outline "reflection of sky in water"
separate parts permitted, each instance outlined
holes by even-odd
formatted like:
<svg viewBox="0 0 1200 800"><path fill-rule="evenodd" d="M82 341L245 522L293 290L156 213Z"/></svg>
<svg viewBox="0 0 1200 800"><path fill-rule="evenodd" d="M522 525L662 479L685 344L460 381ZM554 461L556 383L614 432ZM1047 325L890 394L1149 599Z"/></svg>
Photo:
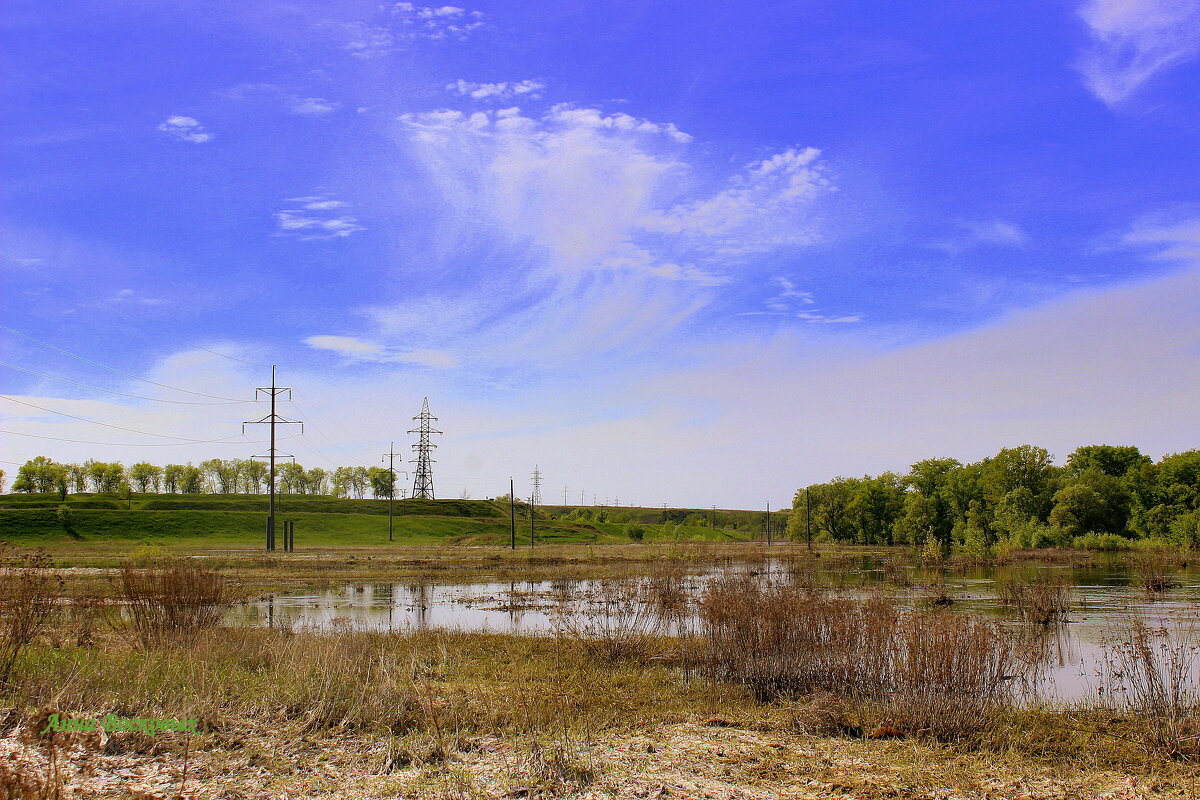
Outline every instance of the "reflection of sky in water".
<svg viewBox="0 0 1200 800"><path fill-rule="evenodd" d="M227 620L233 624L258 625L313 631L329 631L341 628L400 631L433 628L522 633L548 633L562 626L565 614L582 618L605 611L597 598L613 591L636 591L642 584L641 578L622 581L553 581L434 585L399 582L348 585L313 593L284 594L233 608ZM1069 624L1050 627L1046 632L1047 669L1037 691L1043 697L1062 701L1092 697L1098 687L1104 642L1134 614L1140 614L1149 626L1172 628L1200 621L1200 573L1193 569L1176 572L1177 586L1162 600L1149 602L1124 567L1114 565L1083 570L1064 568L984 568L945 577L947 591L955 598L954 609L1008 621L1013 616L996 602L996 581L1013 577L1028 578L1048 572L1075 581ZM710 575L692 575L684 584L694 596L701 591ZM868 587L879 575L869 569L851 572L859 578L854 583ZM920 583L920 572L914 569L913 576Z"/></svg>

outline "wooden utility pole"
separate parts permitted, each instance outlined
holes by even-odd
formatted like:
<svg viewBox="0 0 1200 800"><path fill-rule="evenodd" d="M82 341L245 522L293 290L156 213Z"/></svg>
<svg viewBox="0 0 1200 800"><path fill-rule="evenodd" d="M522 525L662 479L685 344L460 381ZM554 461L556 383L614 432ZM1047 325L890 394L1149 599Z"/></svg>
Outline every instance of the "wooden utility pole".
<svg viewBox="0 0 1200 800"><path fill-rule="evenodd" d="M806 523L806 535L807 549L811 551L812 547L811 530L811 518L809 498L809 490L806 486L805 493Z"/></svg>

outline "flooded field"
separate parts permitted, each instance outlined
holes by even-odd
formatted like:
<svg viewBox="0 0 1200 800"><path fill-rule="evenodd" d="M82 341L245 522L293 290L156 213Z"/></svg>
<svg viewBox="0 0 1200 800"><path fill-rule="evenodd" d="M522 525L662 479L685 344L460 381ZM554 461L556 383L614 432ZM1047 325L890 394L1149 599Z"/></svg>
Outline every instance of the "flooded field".
<svg viewBox="0 0 1200 800"><path fill-rule="evenodd" d="M533 634L578 633L614 625L650 628L670 634L695 625L695 603L713 580L728 574L750 574L765 582L798 581L804 586L819 585L824 592L856 598L882 592L914 608L941 607L949 613L976 615L1036 631L1044 661L1026 695L1041 700L1065 702L1096 697L1111 650L1127 633L1134 618L1166 632L1165 645L1176 647L1190 643L1190 631L1200 623L1200 570L1191 567L1160 569L1159 585L1135 564L1102 561L1084 566L990 567L950 570L897 565L890 561L867 557L823 565L780 559L730 563L693 571L666 572L616 579L431 584L406 582L350 583L324 591L278 594L233 608L227 623L319 632L352 629L403 631L437 629ZM1013 601L1012 586L1053 585L1065 604L1051 624L1039 625L1026 621Z"/></svg>

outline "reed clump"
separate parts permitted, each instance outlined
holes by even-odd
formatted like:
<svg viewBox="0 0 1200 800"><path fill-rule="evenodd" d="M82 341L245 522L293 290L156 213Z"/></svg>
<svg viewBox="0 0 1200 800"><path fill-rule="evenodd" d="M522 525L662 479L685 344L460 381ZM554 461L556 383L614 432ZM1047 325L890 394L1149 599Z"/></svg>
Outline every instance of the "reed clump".
<svg viewBox="0 0 1200 800"><path fill-rule="evenodd" d="M50 625L58 609L57 599L63 590L63 578L52 571L52 562L44 550L18 555L5 543L0 543L0 648L0 683L6 683L22 650Z"/></svg>
<svg viewBox="0 0 1200 800"><path fill-rule="evenodd" d="M1072 586L1067 582L1050 578L1039 578L1029 581L1013 579L998 585L998 599L1002 604L1011 608L1025 621L1041 625L1066 621L1069 615Z"/></svg>
<svg viewBox="0 0 1200 800"><path fill-rule="evenodd" d="M1105 648L1102 678L1103 692L1116 710L1131 713L1139 723L1139 732L1146 750L1177 759L1200 762L1200 684L1196 673L1197 653L1200 647L1196 630L1181 628L1174 631L1161 627L1150 627L1139 617L1134 617Z"/></svg>
<svg viewBox="0 0 1200 800"><path fill-rule="evenodd" d="M746 685L760 701L821 692L855 700L879 714L881 723L911 735L953 740L978 733L993 712L1011 702L1010 681L1025 667L1020 654L1021 638L993 623L961 615L908 610L880 597L861 599L840 597L737 576L715 580L700 603L700 627L705 649L705 666L713 677Z"/></svg>
<svg viewBox="0 0 1200 800"><path fill-rule="evenodd" d="M171 640L182 643L191 642L200 631L212 628L219 624L229 604L225 578L222 573L185 560L158 561L154 567L142 569L128 562L120 568L118 583L118 598L124 611L123 622L116 625L143 647L152 647Z"/></svg>
<svg viewBox="0 0 1200 800"><path fill-rule="evenodd" d="M1173 570L1166 557L1158 553L1148 553L1141 556L1134 561L1134 572L1137 581L1148 598L1159 598L1174 586Z"/></svg>

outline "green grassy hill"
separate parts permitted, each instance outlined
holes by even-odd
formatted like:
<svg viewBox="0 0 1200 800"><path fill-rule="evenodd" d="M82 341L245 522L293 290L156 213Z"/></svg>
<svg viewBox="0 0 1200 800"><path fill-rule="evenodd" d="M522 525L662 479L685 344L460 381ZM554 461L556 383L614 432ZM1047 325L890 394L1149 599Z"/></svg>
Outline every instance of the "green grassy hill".
<svg viewBox="0 0 1200 800"><path fill-rule="evenodd" d="M260 495L187 495L135 494L131 496L71 494L65 500L54 494L0 495L0 539L23 544L85 542L177 542L185 546L244 548L259 546L263 538L268 497ZM453 500L398 500L393 503L394 542L404 544L506 544L510 539L508 506L491 501ZM325 496L284 495L277 499L277 518L295 522L297 548L388 544L387 500L342 499ZM535 519L536 541L548 543L593 542L628 542L624 523L604 514L600 521L562 507L549 507ZM637 522L644 528L646 540L727 540L748 538L747 532L678 523ZM516 522L518 543L528 542L530 524L527 508L520 507Z"/></svg>

